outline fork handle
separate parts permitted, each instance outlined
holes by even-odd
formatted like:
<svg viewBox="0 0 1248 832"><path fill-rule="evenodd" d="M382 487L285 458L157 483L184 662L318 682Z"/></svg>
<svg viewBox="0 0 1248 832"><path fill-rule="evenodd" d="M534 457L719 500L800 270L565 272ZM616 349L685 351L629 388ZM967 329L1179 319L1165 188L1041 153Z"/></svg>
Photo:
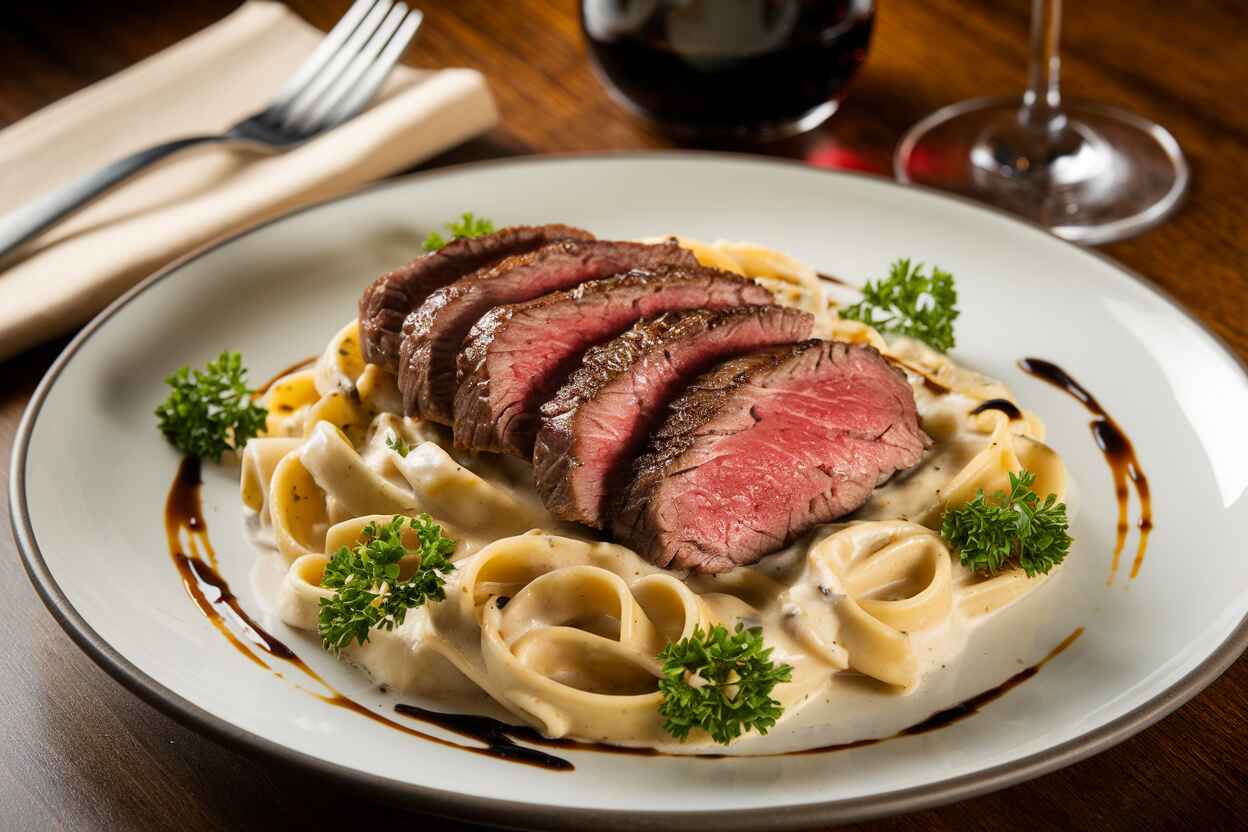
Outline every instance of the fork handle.
<svg viewBox="0 0 1248 832"><path fill-rule="evenodd" d="M129 177L171 155L192 146L226 140L224 136L196 136L172 141L151 147L119 160L95 172L60 187L0 217L0 258L70 214L92 202Z"/></svg>

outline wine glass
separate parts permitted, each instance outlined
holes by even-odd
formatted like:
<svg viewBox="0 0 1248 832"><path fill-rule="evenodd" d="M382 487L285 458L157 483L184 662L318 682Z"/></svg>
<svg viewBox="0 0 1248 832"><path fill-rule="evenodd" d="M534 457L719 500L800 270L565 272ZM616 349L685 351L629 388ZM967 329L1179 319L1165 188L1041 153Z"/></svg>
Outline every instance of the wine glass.
<svg viewBox="0 0 1248 832"><path fill-rule="evenodd" d="M895 174L901 182L922 184L958 193L1006 209L1048 227L1057 236L1081 244L1099 244L1125 238L1158 224L1178 207L1189 181L1188 166L1175 138L1162 127L1137 115L1097 103L1062 99L1059 87L1061 0L1033 0L1029 85L1023 97L980 98L947 106L923 119L904 136L894 155Z"/></svg>
<svg viewBox="0 0 1248 832"><path fill-rule="evenodd" d="M876 0L581 0L581 26L595 70L613 98L627 108L655 122L662 129L679 138L767 140L800 133L817 126L834 113L866 57L875 20Z"/></svg>

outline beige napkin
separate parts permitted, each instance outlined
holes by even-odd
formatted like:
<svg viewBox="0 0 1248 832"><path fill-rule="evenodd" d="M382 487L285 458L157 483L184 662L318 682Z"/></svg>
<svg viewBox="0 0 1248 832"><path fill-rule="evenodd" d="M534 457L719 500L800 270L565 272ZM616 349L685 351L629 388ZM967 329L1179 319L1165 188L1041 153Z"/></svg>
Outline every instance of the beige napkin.
<svg viewBox="0 0 1248 832"><path fill-rule="evenodd" d="M0 360L79 325L142 278L195 247L301 205L342 193L410 166L490 128L498 115L482 75L466 68L426 72L398 66L371 107L346 124L288 153L271 156L216 145L188 151L141 175L0 263ZM264 106L324 35L277 3L249 2L231 16L160 54L61 101L0 132L0 215L64 182L152 144L187 135L219 131ZM419 50L419 33L411 50Z"/></svg>

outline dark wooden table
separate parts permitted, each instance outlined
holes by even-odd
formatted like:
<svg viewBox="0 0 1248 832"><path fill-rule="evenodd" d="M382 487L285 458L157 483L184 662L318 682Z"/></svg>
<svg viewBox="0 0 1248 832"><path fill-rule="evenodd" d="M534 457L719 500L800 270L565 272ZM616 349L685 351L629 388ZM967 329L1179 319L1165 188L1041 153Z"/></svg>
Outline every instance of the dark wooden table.
<svg viewBox="0 0 1248 832"><path fill-rule="evenodd" d="M471 828L357 800L291 769L258 763L200 737L139 701L80 653L42 606L25 577L10 536L0 534L0 828L96 830L267 828ZM1248 68L1248 28L1237 0L1101 0L1068 4L1064 49L1066 91L1124 106L1158 120L1174 132L1192 162L1196 179L1185 210L1165 225L1133 240L1106 247L1107 252L1168 290L1248 358ZM1088 761L990 796L871 825L872 829L1213 829L1241 827L1248 808L1248 660L1241 660L1202 695L1151 729ZM664 147L671 143L612 104L590 74L571 2L420 1L428 20L408 60L419 66L473 66L487 73L500 104L504 123L493 133L432 163L539 152ZM754 151L806 158L817 165L851 165L886 174L892 148L905 127L939 106L972 96L1015 93L1025 74L1028 0L884 0L870 59L843 110L824 129ZM12 122L179 40L230 12L237 2L210 0L174 4L145 0L84 4L54 1L3 5L0 15L0 125ZM0 365L0 445L5 471L20 414L40 377L63 345L60 340ZM308 20L327 29L347 6L346 0L305 0L293 4Z"/></svg>

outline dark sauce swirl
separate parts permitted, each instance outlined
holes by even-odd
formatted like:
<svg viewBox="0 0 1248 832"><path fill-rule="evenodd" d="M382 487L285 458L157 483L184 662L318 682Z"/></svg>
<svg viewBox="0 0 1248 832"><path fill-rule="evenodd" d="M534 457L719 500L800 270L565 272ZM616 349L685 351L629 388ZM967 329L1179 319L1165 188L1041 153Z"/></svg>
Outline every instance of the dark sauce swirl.
<svg viewBox="0 0 1248 832"><path fill-rule="evenodd" d="M1110 575L1106 584L1113 584L1129 530L1128 513L1129 496L1128 483L1133 486L1140 504L1139 540L1129 577L1133 580L1138 574L1144 561L1149 535L1153 527L1150 487L1131 442L1119 425L1107 412L1090 392L1060 367L1042 359L1028 357L1019 361L1019 367L1025 372L1043 380L1075 398L1094 416L1089 425L1093 438L1109 465L1113 479L1118 507L1116 527L1116 542L1112 557Z"/></svg>
<svg viewBox="0 0 1248 832"><path fill-rule="evenodd" d="M493 757L554 770L573 770L572 764L562 758L516 743L512 736L521 737L531 743L569 748L560 741L546 739L531 728L510 725L489 717L436 712L405 704L399 704L394 707L397 713L441 727L447 730L485 743Z"/></svg>
<svg viewBox="0 0 1248 832"><path fill-rule="evenodd" d="M263 667L269 667L258 655L244 646L242 639L255 648L275 658L300 663L295 653L266 631L245 612L223 578L216 571L216 556L207 535L207 527L203 517L200 493L202 483L200 459L188 456L183 459L166 500L165 511L165 526L170 555L182 579L186 592L202 613L242 654Z"/></svg>
<svg viewBox="0 0 1248 832"><path fill-rule="evenodd" d="M1079 627L1072 632L1040 661L1018 672L996 687L971 697L960 703L932 714L925 719L890 736L862 740L791 753L798 754L808 754L847 750L868 746L903 737L925 734L961 721L977 713L983 708L1036 675L1045 665L1067 649L1083 634L1085 628Z"/></svg>
<svg viewBox="0 0 1248 832"><path fill-rule="evenodd" d="M936 712L921 722L902 730L895 736L911 736L927 733L960 721L978 712L987 705L999 699L1007 693L1034 676L1050 661L1069 647L1083 634L1085 628L1079 627L1072 632L1039 662L1020 671L999 685L949 708Z"/></svg>
<svg viewBox="0 0 1248 832"><path fill-rule="evenodd" d="M1022 414L1019 408L1013 403L1006 399L994 398L985 401L971 411L971 415L977 415L990 410L994 410L1004 413L1011 421L1022 419Z"/></svg>

